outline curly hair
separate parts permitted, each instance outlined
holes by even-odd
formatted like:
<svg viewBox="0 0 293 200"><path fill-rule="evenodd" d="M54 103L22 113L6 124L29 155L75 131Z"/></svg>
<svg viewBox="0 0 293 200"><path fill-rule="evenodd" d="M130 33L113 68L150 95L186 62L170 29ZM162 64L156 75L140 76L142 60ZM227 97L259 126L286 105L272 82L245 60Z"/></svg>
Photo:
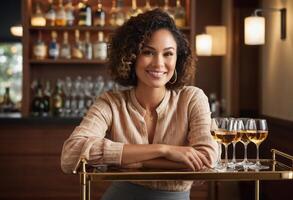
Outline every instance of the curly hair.
<svg viewBox="0 0 293 200"><path fill-rule="evenodd" d="M177 29L173 19L165 12L158 8L153 10L140 14L138 16L130 18L127 22L116 30L110 42L110 47L109 62L113 79L120 84L124 86L137 86L137 80L135 68L136 59L143 47L150 39L154 32L160 29L166 29L170 31L174 38L177 44L177 59L175 68L177 73L177 78L176 82L172 84L169 82L165 85L169 89L177 89L189 83L193 78L195 71L194 61L188 41L185 36Z"/></svg>

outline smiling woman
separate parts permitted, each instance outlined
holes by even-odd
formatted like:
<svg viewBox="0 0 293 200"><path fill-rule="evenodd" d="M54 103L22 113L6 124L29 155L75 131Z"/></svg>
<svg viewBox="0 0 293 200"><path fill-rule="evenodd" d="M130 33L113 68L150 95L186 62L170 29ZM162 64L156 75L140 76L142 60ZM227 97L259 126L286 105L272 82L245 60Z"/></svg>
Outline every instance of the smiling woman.
<svg viewBox="0 0 293 200"><path fill-rule="evenodd" d="M186 169L195 171L212 166L217 156L217 146L210 134L210 126L211 120L208 99L201 89L193 86L186 86L194 73L191 51L187 41L182 33L177 29L173 20L168 14L158 8L131 18L115 32L110 45L110 64L114 78L121 84L125 86L132 86L132 88L122 91L106 92L99 97L83 119L81 123L64 143L61 159L61 166L64 172L71 172L79 158L83 156L92 164L116 165L120 167L145 168ZM129 182L114 183L103 196L102 200L123 199L143 199L147 200L162 199L174 200L179 199L185 200L189 199L189 192L193 181L135 181Z"/></svg>

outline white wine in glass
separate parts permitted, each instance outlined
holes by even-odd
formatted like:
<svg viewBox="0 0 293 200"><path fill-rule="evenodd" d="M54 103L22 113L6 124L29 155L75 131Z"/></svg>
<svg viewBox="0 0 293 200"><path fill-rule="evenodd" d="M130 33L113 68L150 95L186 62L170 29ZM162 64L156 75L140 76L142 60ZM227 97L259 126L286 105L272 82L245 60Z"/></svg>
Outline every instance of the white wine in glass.
<svg viewBox="0 0 293 200"><path fill-rule="evenodd" d="M263 169L267 169L270 167L268 166L263 165L260 163L259 154L259 147L262 142L267 138L268 134L268 128L267 123L265 119L258 119L251 121L254 122L255 130L248 130L246 134L249 140L255 144L257 149L257 153L256 163L253 165L249 166L250 169L259 170Z"/></svg>

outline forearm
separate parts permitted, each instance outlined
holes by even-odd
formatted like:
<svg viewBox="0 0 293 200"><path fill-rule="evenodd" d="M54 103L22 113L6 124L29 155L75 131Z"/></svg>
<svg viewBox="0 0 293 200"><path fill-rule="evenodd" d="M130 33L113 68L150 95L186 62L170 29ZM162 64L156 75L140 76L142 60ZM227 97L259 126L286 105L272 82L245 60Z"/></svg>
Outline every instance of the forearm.
<svg viewBox="0 0 293 200"><path fill-rule="evenodd" d="M164 157L165 152L165 148L164 145L160 144L125 144L123 148L121 165L125 165L134 163L138 163L143 161L150 160L162 157Z"/></svg>
<svg viewBox="0 0 293 200"><path fill-rule="evenodd" d="M158 159L154 159L145 161L142 162L142 166L145 168L160 169L191 169L184 163L171 161L163 158L156 158Z"/></svg>

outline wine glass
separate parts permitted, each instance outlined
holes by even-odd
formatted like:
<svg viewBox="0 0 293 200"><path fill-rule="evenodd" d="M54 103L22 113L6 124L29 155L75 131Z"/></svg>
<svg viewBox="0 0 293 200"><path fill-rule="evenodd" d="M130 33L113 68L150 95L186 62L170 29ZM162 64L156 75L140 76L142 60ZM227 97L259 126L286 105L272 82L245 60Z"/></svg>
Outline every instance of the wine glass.
<svg viewBox="0 0 293 200"><path fill-rule="evenodd" d="M260 163L259 154L259 147L262 142L267 138L268 134L268 128L267 123L265 119L258 119L254 120L251 120L251 124L247 124L254 128L254 131L247 133L248 135L249 140L255 144L257 149L257 153L256 163L253 165L249 166L250 169L259 170L263 169L267 169L270 167L268 166L263 165Z"/></svg>
<svg viewBox="0 0 293 200"><path fill-rule="evenodd" d="M224 167L227 172L228 170L228 145L232 143L236 136L236 130L234 125L235 119L231 118L232 119L224 118L220 120L219 127L220 128L215 131L217 137L225 147L225 158Z"/></svg>
<svg viewBox="0 0 293 200"><path fill-rule="evenodd" d="M241 139L243 134L242 133L243 129L244 131L244 125L242 120L240 119L235 119L234 124L234 130L236 130L236 135L233 141L232 140L233 150L233 156L232 160L229 164L229 167L234 168L238 165L237 161L236 160L236 143L238 143Z"/></svg>
<svg viewBox="0 0 293 200"><path fill-rule="evenodd" d="M211 121L211 129L210 127L211 134L213 138L217 143L218 147L218 154L216 163L214 167L214 169L219 170L220 170L224 167L223 166L221 163L221 142L217 137L215 133L215 132L218 128L219 121L217 120L220 118L212 118Z"/></svg>

